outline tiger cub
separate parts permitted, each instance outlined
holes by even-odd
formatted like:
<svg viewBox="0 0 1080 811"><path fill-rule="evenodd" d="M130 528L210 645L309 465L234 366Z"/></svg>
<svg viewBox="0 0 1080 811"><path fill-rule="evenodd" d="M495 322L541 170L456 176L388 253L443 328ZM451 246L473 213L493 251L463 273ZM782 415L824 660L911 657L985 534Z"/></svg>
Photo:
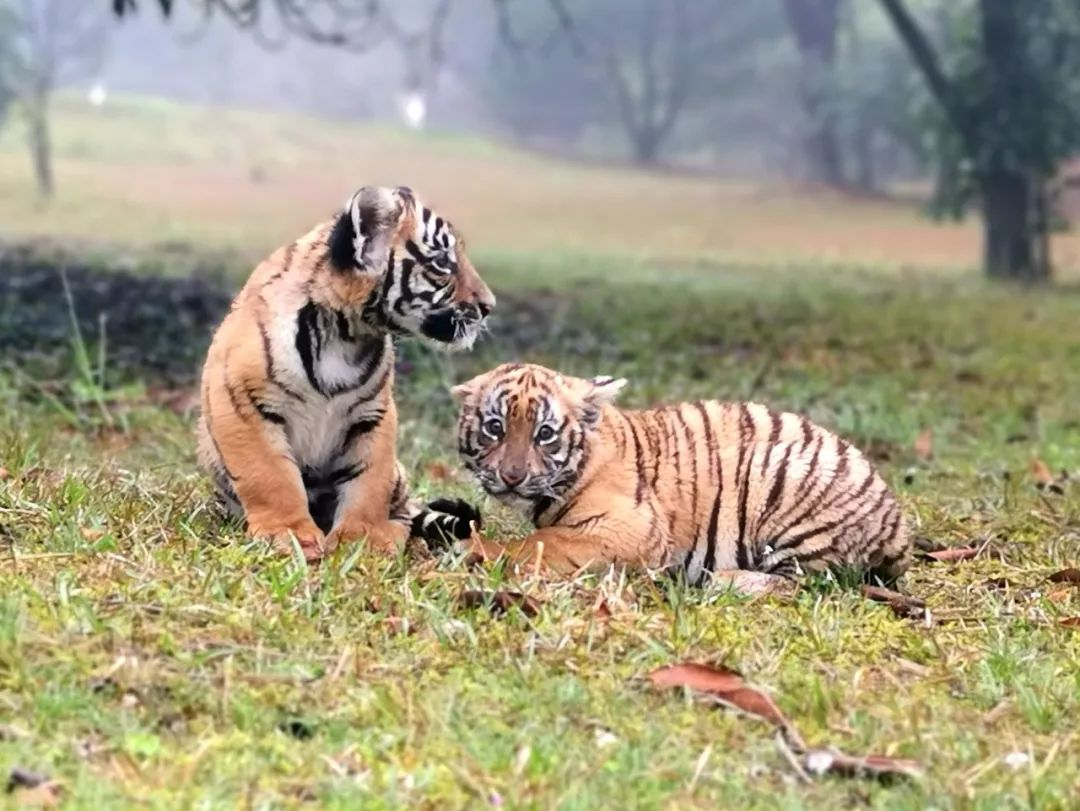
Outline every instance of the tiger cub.
<svg viewBox="0 0 1080 811"><path fill-rule="evenodd" d="M256 267L214 336L202 374L198 457L212 475L219 498L231 513L245 517L249 536L271 540L281 551L289 551L294 537L308 559L317 559L342 541L365 537L376 550L391 551L406 539L411 518L406 481L395 454L397 416L393 396L395 336L411 334L444 349L471 348L496 300L467 258L463 243L447 220L423 205L408 188L363 187L353 195L339 215L278 250Z"/></svg>
<svg viewBox="0 0 1080 811"><path fill-rule="evenodd" d="M452 389L461 407L458 442L464 462L486 492L526 511L538 529L523 540L503 546L473 539L473 551L490 558L505 554L518 563L538 562L561 573L616 564L683 569L692 583L710 578L739 586L790 577L806 572L853 567L890 582L908 567L911 543L897 499L863 455L846 441L796 414L777 412L756 403L699 402L639 411L621 410L610 404L626 380L573 378L535 365L505 364Z"/></svg>

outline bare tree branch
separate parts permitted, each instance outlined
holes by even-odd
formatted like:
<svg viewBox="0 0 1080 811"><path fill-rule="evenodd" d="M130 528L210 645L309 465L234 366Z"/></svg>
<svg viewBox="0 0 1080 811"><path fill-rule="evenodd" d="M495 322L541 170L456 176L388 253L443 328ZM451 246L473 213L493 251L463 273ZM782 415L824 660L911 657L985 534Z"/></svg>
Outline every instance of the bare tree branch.
<svg viewBox="0 0 1080 811"><path fill-rule="evenodd" d="M881 4L923 75L929 88L969 151L974 152L978 141L978 134L970 111L959 96L953 84L942 69L940 61L929 40L901 0L880 0Z"/></svg>

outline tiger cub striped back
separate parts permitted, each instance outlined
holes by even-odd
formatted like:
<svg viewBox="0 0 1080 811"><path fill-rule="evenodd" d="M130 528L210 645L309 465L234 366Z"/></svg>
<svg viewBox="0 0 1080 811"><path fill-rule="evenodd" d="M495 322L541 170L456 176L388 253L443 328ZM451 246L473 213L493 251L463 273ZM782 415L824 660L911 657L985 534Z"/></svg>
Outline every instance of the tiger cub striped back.
<svg viewBox="0 0 1080 811"><path fill-rule="evenodd" d="M909 566L910 542L899 505L880 475L854 446L804 417L775 411L757 403L696 402L639 411L620 410L610 403L625 381L608 378L579 379L533 365L503 365L454 389L461 404L458 450L487 493L526 510L539 531L508 548L520 560L536 558L542 541L547 565L564 570L614 563L683 568L694 583L719 571L748 570L789 577L805 572L857 567L883 580L894 580Z"/></svg>

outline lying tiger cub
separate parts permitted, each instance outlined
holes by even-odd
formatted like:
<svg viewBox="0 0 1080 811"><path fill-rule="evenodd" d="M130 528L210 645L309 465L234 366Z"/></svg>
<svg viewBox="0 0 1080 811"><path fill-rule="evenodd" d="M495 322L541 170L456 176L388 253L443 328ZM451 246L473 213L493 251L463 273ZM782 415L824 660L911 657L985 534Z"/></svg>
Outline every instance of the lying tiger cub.
<svg viewBox="0 0 1080 811"><path fill-rule="evenodd" d="M423 205L408 188L361 188L338 215L280 249L256 267L214 337L202 375L199 457L213 477L219 498L230 512L246 517L249 535L268 539L287 553L294 537L309 560L317 559L340 541L365 537L376 550L391 551L406 540L412 516L404 474L396 458L396 414L393 396L395 335L413 334L445 349L470 348L496 299L466 257L464 247L447 220Z"/></svg>
<svg viewBox="0 0 1080 811"><path fill-rule="evenodd" d="M525 510L539 529L524 539L504 546L473 538L472 550L489 559L505 554L517 564L538 562L562 574L619 563L654 568L681 567L695 584L707 577L746 587L811 571L855 567L886 581L897 579L909 566L910 540L897 500L864 456L844 440L798 415L773 411L756 403L702 402L629 412L610 405L626 380L572 378L535 365L506 364L452 389L460 404L459 450L466 465L489 494ZM454 533L463 538L468 511L443 501L431 506L462 515Z"/></svg>

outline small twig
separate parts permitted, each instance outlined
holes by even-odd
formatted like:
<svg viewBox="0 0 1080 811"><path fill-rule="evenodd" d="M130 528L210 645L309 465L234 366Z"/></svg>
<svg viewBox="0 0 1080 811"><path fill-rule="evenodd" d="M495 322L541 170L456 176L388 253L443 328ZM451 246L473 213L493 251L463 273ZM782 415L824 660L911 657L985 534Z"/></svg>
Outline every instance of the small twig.
<svg viewBox="0 0 1080 811"><path fill-rule="evenodd" d="M780 752L790 765L802 783L810 783L811 779L788 742L786 733L782 728L778 728L776 732L775 739L776 744Z"/></svg>

